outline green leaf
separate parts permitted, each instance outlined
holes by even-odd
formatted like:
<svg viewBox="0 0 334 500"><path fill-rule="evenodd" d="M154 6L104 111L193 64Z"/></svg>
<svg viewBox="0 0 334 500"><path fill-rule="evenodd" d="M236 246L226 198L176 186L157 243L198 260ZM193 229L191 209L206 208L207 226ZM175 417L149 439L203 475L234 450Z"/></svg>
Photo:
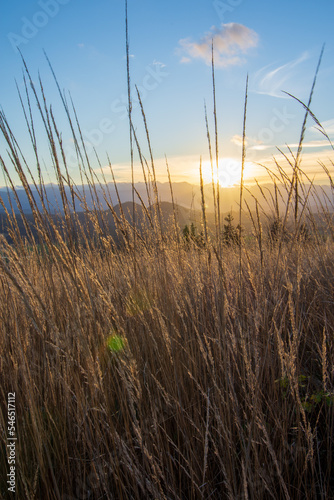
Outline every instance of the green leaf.
<svg viewBox="0 0 334 500"><path fill-rule="evenodd" d="M107 346L109 350L115 353L122 351L125 348L126 344L126 339L118 335L111 335L107 340Z"/></svg>

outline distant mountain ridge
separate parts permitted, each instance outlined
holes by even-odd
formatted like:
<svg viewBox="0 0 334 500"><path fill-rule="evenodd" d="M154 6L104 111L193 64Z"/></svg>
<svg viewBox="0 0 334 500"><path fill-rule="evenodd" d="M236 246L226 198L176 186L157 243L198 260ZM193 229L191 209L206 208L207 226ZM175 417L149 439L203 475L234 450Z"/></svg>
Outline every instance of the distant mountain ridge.
<svg viewBox="0 0 334 500"><path fill-rule="evenodd" d="M77 211L75 217L72 213L72 224L74 232L79 232L83 229L87 235L94 236L98 236L93 222L97 217L100 222L100 229L107 235L111 235L116 242L118 238L117 229L117 223L123 224L124 220L131 225L133 221L133 207L136 215L136 227L141 230L150 227L149 216L152 221L157 212L154 205L150 206L146 210L139 204L128 201L113 207L113 213L110 209L98 211L95 215L93 210L87 211ZM193 222L199 232L201 224L201 212L188 209L188 208L175 205L176 221L180 230ZM159 220L162 224L162 228L165 232L174 222L174 211L173 204L168 202L161 202L159 212ZM62 214L53 214L48 216L49 220L45 219L45 223L49 230L51 238L53 233L52 224L56 226L60 232L64 231L65 225L65 219ZM10 243L13 241L11 235L11 223L13 219L10 215L10 222L5 213L0 213L0 232ZM32 211L24 214L28 227L34 237L38 239L38 231L36 227L34 216ZM16 213L16 225L22 238L28 236L25 224L21 215Z"/></svg>
<svg viewBox="0 0 334 500"><path fill-rule="evenodd" d="M119 202L114 183L109 183L103 186L95 186L96 193L87 185L74 187L75 195L75 210L79 212L93 209L96 204L96 194L101 210L108 210L108 205L104 199L104 195L112 205L116 206ZM201 198L200 187L186 182L172 183L174 201L178 206L191 210L201 210ZM244 189L243 199L250 205L251 209L255 207L255 198L266 211L273 207L275 202L274 188L272 184L265 184L260 186L256 185ZM16 188L17 201L14 193L6 188L0 188L0 196L3 204L11 213L11 204L17 214L19 212L18 203L25 214L32 212L27 195L21 186ZM43 195L46 207L51 214L63 212L61 194L59 188L56 184L48 184L43 187ZM237 187L221 187L219 191L221 212L226 213L232 210L238 210L238 204L241 190ZM314 186L314 195L309 199L310 209L317 210L317 197L331 210L330 203L334 204L333 194L330 186ZM134 185L146 207L156 202L155 196L151 186L148 194L146 184L141 182ZM123 203L132 201L132 188L131 183L118 183L117 188L120 201ZM169 183L157 183L159 202L172 202L171 192ZM206 207L208 212L214 212L214 205L212 184L205 184L204 189ZM38 209L42 211L42 202L35 186L31 186L31 191ZM282 197L278 194L278 202L280 210L284 210L288 196L286 192L282 193ZM72 202L70 188L66 185L65 190L68 201ZM135 203L141 203L137 195L135 193ZM5 212L1 204L0 214ZM306 193L309 187L307 184L304 188Z"/></svg>

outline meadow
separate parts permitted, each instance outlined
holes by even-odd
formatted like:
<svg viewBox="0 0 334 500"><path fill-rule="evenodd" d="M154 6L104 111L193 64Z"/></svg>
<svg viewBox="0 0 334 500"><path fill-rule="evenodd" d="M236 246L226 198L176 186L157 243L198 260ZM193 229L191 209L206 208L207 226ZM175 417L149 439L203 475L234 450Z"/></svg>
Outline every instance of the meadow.
<svg viewBox="0 0 334 500"><path fill-rule="evenodd" d="M130 220L119 205L117 211L104 189L104 199L115 219L118 243L108 233L96 188L104 188L87 158L75 112L59 93L71 127L83 181L96 206L91 210L69 175L60 133L45 97L42 83L35 85L26 66L26 93L22 101L33 148L37 143L31 109L35 105L43 121L62 201L57 217L49 215L52 201L46 197L41 170L35 180L3 111L0 115L0 128L11 158L0 157L2 168L14 197L17 192L11 173L14 168L29 199L35 231L21 209L20 224L26 224L24 237L18 222L20 204L8 211L3 201L2 209L6 213L10 242L2 235L0 243L0 351L1 407L0 497L14 498L8 490L8 393L15 393L15 466L16 498L53 500L120 499L334 499L334 349L333 336L334 320L333 199L317 199L318 213L308 207L315 191L299 166L307 117L316 120L310 109L313 88L305 113L298 154L292 161L292 176L280 168L271 173L275 196L271 199L256 199L251 207L242 203L244 186L241 178L239 224L246 215L252 220L252 231L247 235L236 226L232 237L223 236L224 217L219 208L219 191L213 181L215 207L214 228L208 226L203 188L201 238L187 236L178 224L176 204L169 228L163 227L153 157L146 163L130 117L133 144L142 160L152 207L142 206L146 219L141 228L134 211ZM80 205L90 223L89 235L76 210ZM269 229L263 223L263 213L273 215ZM279 211L278 198L286 198L285 212ZM331 173L327 170L328 184L334 189ZM144 109L143 121L151 150ZM40 199L32 195L32 184ZM245 119L243 156L245 160ZM40 160L35 146L37 166Z"/></svg>

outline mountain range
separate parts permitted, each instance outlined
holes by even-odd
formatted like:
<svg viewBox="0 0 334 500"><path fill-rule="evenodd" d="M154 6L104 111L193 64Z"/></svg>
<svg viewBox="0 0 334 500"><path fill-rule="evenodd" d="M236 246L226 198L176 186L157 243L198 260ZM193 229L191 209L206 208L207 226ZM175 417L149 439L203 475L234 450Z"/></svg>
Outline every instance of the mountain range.
<svg viewBox="0 0 334 500"><path fill-rule="evenodd" d="M132 188L131 183L117 183L117 190L112 182L102 186L96 185L93 190L89 185L73 187L75 211L79 212L91 210L98 205L101 210L108 210L108 201L113 207L118 204L132 201ZM275 192L273 184L263 184L243 188L243 201L247 203L252 211L255 207L255 199L257 199L260 207L266 213L273 211L275 204ZM195 212L201 210L201 196L200 187L186 182L172 183L174 201L178 206ZM19 212L19 205L25 214L31 213L32 209L25 191L22 187L16 187L14 192L5 188L0 188L0 197L1 201L0 214L5 212L4 207L11 212L13 207L15 213ZM333 191L329 185L315 185L312 189L312 193L308 200L309 206L312 211L317 211L319 207L319 201L332 212L333 198ZM50 214L63 213L61 193L57 184L47 184L42 188L43 198L48 211ZM236 187L221 187L219 191L221 213L239 210L240 188ZM139 204L143 203L148 206L156 202L156 197L152 188L148 189L145 183L136 183L135 188L139 196L135 192L134 201ZM171 189L169 183L157 182L157 188L159 202L172 202ZM205 205L208 213L214 212L214 201L212 185L208 184L204 186ZM280 211L284 211L288 197L286 190L281 188L277 195L277 200ZM32 196L38 209L42 211L42 198L35 186L30 186ZM65 193L70 203L72 202L72 195L69 187L65 185ZM308 193L309 185L303 187L305 193ZM299 193L303 198L303 190L299 189Z"/></svg>

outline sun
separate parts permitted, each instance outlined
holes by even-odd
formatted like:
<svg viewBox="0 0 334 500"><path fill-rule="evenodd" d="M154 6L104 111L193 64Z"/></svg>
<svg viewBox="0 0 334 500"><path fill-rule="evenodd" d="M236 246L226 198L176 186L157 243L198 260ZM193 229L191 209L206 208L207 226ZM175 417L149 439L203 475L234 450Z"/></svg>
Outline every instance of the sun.
<svg viewBox="0 0 334 500"><path fill-rule="evenodd" d="M233 158L220 158L218 164L218 181L221 187L230 187L240 185L241 175L241 160ZM208 161L203 163L202 172L203 170L203 179L204 183L212 182L212 172L211 163ZM252 163L248 162L245 162L244 169L244 180L246 181L251 178L252 172ZM213 170L213 174L214 182L217 183L217 169L214 161Z"/></svg>

